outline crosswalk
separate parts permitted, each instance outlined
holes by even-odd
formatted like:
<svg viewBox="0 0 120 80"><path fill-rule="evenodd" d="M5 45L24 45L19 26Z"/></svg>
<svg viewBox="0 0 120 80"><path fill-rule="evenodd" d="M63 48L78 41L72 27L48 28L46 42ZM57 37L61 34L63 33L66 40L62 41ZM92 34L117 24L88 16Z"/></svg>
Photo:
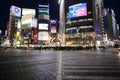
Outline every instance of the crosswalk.
<svg viewBox="0 0 120 80"><path fill-rule="evenodd" d="M62 56L62 80L120 80L120 63L117 59L119 58L115 55L108 55L98 54L100 55L96 54L90 54L89 56L89 53L84 54L78 53L80 54L66 54Z"/></svg>

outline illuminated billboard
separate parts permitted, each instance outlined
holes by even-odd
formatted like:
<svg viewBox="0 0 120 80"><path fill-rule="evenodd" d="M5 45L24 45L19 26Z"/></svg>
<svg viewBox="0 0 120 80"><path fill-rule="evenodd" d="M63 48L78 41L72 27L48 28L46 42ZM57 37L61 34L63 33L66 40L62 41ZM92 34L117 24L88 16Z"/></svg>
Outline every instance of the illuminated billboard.
<svg viewBox="0 0 120 80"><path fill-rule="evenodd" d="M11 6L10 13L10 15L17 16L17 17L21 17L21 8L15 6Z"/></svg>
<svg viewBox="0 0 120 80"><path fill-rule="evenodd" d="M28 15L35 15L35 9L31 9L23 8L22 10L22 14L23 16Z"/></svg>
<svg viewBox="0 0 120 80"><path fill-rule="evenodd" d="M48 30L48 24L44 23L39 23L38 28L40 30Z"/></svg>
<svg viewBox="0 0 120 80"><path fill-rule="evenodd" d="M33 27L33 18L32 20L33 15L30 15L26 16L22 16L22 28L26 28Z"/></svg>
<svg viewBox="0 0 120 80"><path fill-rule="evenodd" d="M49 9L47 8L39 8L39 14L44 14L49 15Z"/></svg>
<svg viewBox="0 0 120 80"><path fill-rule="evenodd" d="M38 19L44 19L49 20L50 16L49 18L49 4L47 5L38 5Z"/></svg>
<svg viewBox="0 0 120 80"><path fill-rule="evenodd" d="M77 4L69 6L69 18L74 18L83 16L87 16L87 4L85 3L80 3L78 4Z"/></svg>
<svg viewBox="0 0 120 80"><path fill-rule="evenodd" d="M44 14L49 15L49 5L38 5L38 13L40 14Z"/></svg>
<svg viewBox="0 0 120 80"><path fill-rule="evenodd" d="M43 40L41 41L45 40L49 40L49 36L48 32L38 32L38 40Z"/></svg>

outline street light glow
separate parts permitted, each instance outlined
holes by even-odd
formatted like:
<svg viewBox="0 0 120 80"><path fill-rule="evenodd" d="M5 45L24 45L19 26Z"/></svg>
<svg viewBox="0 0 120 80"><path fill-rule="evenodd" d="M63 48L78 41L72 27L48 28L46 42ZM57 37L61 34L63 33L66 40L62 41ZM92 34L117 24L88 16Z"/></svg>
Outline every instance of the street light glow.
<svg viewBox="0 0 120 80"><path fill-rule="evenodd" d="M2 34L2 31L0 29L0 34Z"/></svg>
<svg viewBox="0 0 120 80"><path fill-rule="evenodd" d="M60 4L62 0L58 0L58 4Z"/></svg>

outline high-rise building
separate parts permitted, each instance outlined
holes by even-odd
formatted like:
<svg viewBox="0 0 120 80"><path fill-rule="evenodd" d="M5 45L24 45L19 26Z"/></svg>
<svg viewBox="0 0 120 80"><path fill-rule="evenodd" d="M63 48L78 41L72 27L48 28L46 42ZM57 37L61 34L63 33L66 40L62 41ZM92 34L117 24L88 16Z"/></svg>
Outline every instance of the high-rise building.
<svg viewBox="0 0 120 80"><path fill-rule="evenodd" d="M119 32L119 28L117 24L117 20L115 18L115 14L113 9L107 8L108 9L104 9L103 12L103 22L104 26L103 24L104 28L103 26L105 32L103 33L106 34L107 34L109 40L119 39L118 38L119 34L118 36L119 33L118 30Z"/></svg>
<svg viewBox="0 0 120 80"><path fill-rule="evenodd" d="M34 25L35 21L36 10L35 9L23 8L22 7L22 12L21 25L21 41L22 43L20 44L31 44L33 42L32 38L33 40L32 36L33 34L32 33L34 26L35 28L35 23Z"/></svg>
<svg viewBox="0 0 120 80"><path fill-rule="evenodd" d="M63 42L64 41L65 41L65 45L70 46L68 45L79 46L90 46L97 45L96 42L98 41L102 41L102 17L103 1L101 0L59 0L60 8L60 29L59 31L61 36L65 35Z"/></svg>
<svg viewBox="0 0 120 80"><path fill-rule="evenodd" d="M19 21L21 16L21 8L20 8L16 6L14 6L12 5L10 9L10 12L8 26L7 25L8 32L7 30L8 34L7 32L8 36L7 34L8 38L9 39L11 44L14 44L15 36L17 32L18 24Z"/></svg>
<svg viewBox="0 0 120 80"><path fill-rule="evenodd" d="M48 44L49 44L49 38L50 24L50 19L49 8L49 4L45 5L43 5L39 4L38 7L38 44L43 44L41 45L45 44L43 45Z"/></svg>

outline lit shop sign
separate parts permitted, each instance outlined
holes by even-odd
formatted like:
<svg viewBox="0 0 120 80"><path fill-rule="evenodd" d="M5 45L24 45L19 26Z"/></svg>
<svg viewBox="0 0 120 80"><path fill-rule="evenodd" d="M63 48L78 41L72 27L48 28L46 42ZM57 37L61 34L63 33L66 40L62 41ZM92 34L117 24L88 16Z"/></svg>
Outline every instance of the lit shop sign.
<svg viewBox="0 0 120 80"><path fill-rule="evenodd" d="M23 8L22 10L22 14L23 16L28 15L35 15L35 9L31 9Z"/></svg>
<svg viewBox="0 0 120 80"><path fill-rule="evenodd" d="M38 27L39 30L48 30L48 24L44 23L40 23Z"/></svg>
<svg viewBox="0 0 120 80"><path fill-rule="evenodd" d="M38 35L38 40L49 40L49 36L48 32L39 32Z"/></svg>
<svg viewBox="0 0 120 80"><path fill-rule="evenodd" d="M37 5L40 7L49 7L49 5Z"/></svg>
<svg viewBox="0 0 120 80"><path fill-rule="evenodd" d="M14 6L13 7L12 5L10 14L14 16L21 17L21 8Z"/></svg>
<svg viewBox="0 0 120 80"><path fill-rule="evenodd" d="M39 8L39 14L44 14L49 15L49 9L47 8Z"/></svg>

